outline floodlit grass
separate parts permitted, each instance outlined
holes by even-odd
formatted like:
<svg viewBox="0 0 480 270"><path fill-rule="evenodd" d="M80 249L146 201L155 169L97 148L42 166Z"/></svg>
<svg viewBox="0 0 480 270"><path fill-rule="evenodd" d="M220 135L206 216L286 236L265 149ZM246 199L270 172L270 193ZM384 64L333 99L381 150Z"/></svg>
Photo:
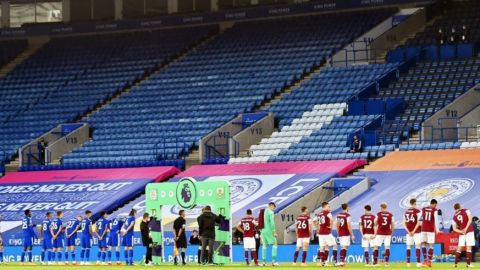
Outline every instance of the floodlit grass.
<svg viewBox="0 0 480 270"><path fill-rule="evenodd" d="M217 266L207 266L189 265L185 267L179 266L174 266L171 264L166 264L150 267L145 267L144 265L130 266L98 266L94 265L88 266L63 266L57 265L53 266L33 265L24 266L17 263L13 263L5 265L0 265L0 270L7 269L29 270L38 269L66 270L71 269L87 269L106 270L117 269L121 270L126 269L136 269L140 268L151 269L170 269L174 268L185 269L185 268L192 269L225 268L229 268L241 270L246 269L252 269L242 264L237 263L229 265ZM302 267L298 266L294 267L289 263L281 263L279 267L275 267L274 269L304 269L323 268L311 263L306 267ZM452 263L435 263L431 269L454 269L454 268ZM349 264L344 268L353 269L370 269L373 267L366 267L362 264ZM404 263L392 263L388 269L408 269ZM465 268L465 263L459 264L459 268ZM417 269L414 263L410 269ZM381 265L377 268L385 268L385 265ZM274 268L270 266L267 268Z"/></svg>

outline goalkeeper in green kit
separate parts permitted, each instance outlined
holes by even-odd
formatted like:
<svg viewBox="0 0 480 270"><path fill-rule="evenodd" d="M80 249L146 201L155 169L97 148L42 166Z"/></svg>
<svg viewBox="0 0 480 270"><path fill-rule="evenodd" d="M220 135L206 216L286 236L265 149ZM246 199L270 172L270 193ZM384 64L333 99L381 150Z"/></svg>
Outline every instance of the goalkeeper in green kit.
<svg viewBox="0 0 480 270"><path fill-rule="evenodd" d="M272 266L278 266L280 265L276 262L277 258L277 236L274 218L274 211L276 207L275 203L270 202L265 210L263 215L264 217L264 225L261 231L262 253L263 265L266 266L267 251L268 245L272 245Z"/></svg>

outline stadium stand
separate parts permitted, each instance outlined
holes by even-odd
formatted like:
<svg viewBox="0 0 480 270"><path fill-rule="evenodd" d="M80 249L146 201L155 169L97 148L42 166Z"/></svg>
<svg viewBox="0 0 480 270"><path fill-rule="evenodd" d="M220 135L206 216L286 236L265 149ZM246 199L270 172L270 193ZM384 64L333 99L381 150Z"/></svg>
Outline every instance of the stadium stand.
<svg viewBox="0 0 480 270"><path fill-rule="evenodd" d="M474 58L472 59L458 59L438 61L420 61L415 67L410 69L407 74L402 74L399 79L387 88L380 89L377 97L384 98L404 98L406 106L405 111L397 115L394 120L387 120L382 130L382 134L379 140L385 144L398 144L402 138L408 138L411 132L419 131L422 122L429 117L469 89L473 86L480 76L480 58Z"/></svg>
<svg viewBox="0 0 480 270"><path fill-rule="evenodd" d="M7 64L15 58L16 56L27 48L28 44L27 40L4 40L0 41L0 67L1 67Z"/></svg>
<svg viewBox="0 0 480 270"><path fill-rule="evenodd" d="M279 121L281 130L272 134L270 138L265 139L258 145L251 146L250 157L231 158L230 163L299 160L349 159L368 158L370 153L348 154L348 141L350 134L367 125L372 121L379 121L379 117L371 116L343 116L346 112L346 102L353 97L357 96L384 77L396 72L397 64L377 64L346 67L332 67L324 69L309 81L303 84L292 93L272 105L269 111L274 112ZM376 156L380 152L376 150L371 156Z"/></svg>
<svg viewBox="0 0 480 270"><path fill-rule="evenodd" d="M0 81L0 85L3 91L2 106L7 108L2 116L0 128L0 142L7 154L7 159L11 159L19 147L40 135L58 124L76 120L119 92L133 84L138 80L199 40L206 37L215 27L201 27L199 28L187 28L180 30L165 30L116 34L57 38L53 39L31 57L18 66L4 78Z"/></svg>
<svg viewBox="0 0 480 270"><path fill-rule="evenodd" d="M449 6L441 17L436 20L433 24L426 27L424 31L420 32L411 39L406 42L406 46L424 46L438 44L447 44L471 42L479 41L480 35L480 29L478 29L478 25L480 22L478 15L480 12L480 2L473 0L469 0L465 1L456 1ZM444 43L440 43L441 39L443 39ZM465 39L461 38L465 35Z"/></svg>
<svg viewBox="0 0 480 270"><path fill-rule="evenodd" d="M130 161L135 162L149 162L153 160L165 160L178 159L188 154L201 137L239 113L248 112L319 65L336 50L340 48L357 36L392 14L395 10L389 9L370 13L360 12L350 13L347 20L344 15L328 15L270 20L266 21L238 23L202 47L161 72L140 83L136 89L115 100L107 107L94 114L88 120L95 130L92 141L64 156L64 164L75 163Z"/></svg>

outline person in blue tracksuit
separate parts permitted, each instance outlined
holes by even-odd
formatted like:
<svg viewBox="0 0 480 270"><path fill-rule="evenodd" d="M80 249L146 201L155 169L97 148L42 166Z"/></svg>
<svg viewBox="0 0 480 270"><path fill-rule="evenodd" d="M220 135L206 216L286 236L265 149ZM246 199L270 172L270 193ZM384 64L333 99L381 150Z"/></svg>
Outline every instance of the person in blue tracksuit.
<svg viewBox="0 0 480 270"><path fill-rule="evenodd" d="M97 265L101 264L106 265L105 259L106 260L107 238L109 227L109 222L110 222L107 217L107 212L103 210L100 214L100 218L97 220L95 234L98 240L98 244L99 248L97 258Z"/></svg>
<svg viewBox="0 0 480 270"><path fill-rule="evenodd" d="M25 262L25 256L28 256L28 260L30 264L31 263L33 258L33 252L32 254L34 239L38 238L35 232L34 228L35 226L32 221L31 215L31 211L28 209L24 211L25 216L22 220L23 242L23 249L21 257L21 260L22 266Z"/></svg>
<svg viewBox="0 0 480 270"><path fill-rule="evenodd" d="M90 252L93 233L92 228L92 222L90 218L92 214L93 213L89 210L88 209L85 213L85 217L82 221L81 225L82 233L81 244L82 248L81 255L81 265L90 265Z"/></svg>
<svg viewBox="0 0 480 270"><path fill-rule="evenodd" d="M42 248L41 257L42 265L44 265L48 263L50 263L52 255L52 247L53 249L52 240L52 236L50 231L50 227L52 222L52 215L51 211L46 213L46 217L47 218L42 221L42 225L40 229L40 238L42 241Z"/></svg>
<svg viewBox="0 0 480 270"><path fill-rule="evenodd" d="M128 266L133 266L133 248L134 230L135 220L136 210L132 209L129 214L129 215L125 221L122 230L123 237L122 244L124 247L124 252L126 264Z"/></svg>
<svg viewBox="0 0 480 270"><path fill-rule="evenodd" d="M115 217L117 218L112 219L110 223L109 224L109 231L108 244L107 242L108 248L108 257L109 265L113 265L112 257L112 253L115 249L116 264L120 266L120 243L121 245L120 236L121 230L123 226L124 222L124 218L120 217Z"/></svg>
<svg viewBox="0 0 480 270"><path fill-rule="evenodd" d="M66 265L70 264L69 263L69 251L71 256L71 261L73 265L77 265L76 260L76 255L75 251L76 247L77 232L81 229L81 223L83 219L80 215L68 221L65 232L66 238L66 248L65 257Z"/></svg>
<svg viewBox="0 0 480 270"><path fill-rule="evenodd" d="M64 239L63 222L62 220L63 216L63 212L61 211L57 211L56 216L56 217L52 222L50 228L50 230L52 235L53 247L53 252L52 261L55 261L55 256L56 254L56 259L59 264L62 262L62 256L64 244Z"/></svg>

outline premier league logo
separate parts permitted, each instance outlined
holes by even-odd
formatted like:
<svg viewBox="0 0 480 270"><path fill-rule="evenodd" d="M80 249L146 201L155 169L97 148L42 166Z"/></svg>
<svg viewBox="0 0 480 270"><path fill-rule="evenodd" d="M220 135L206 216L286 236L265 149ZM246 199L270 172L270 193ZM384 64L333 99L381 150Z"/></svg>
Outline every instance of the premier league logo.
<svg viewBox="0 0 480 270"><path fill-rule="evenodd" d="M182 190L181 195L184 202L186 203L190 202L191 198L191 192L188 184L186 183L185 183Z"/></svg>
<svg viewBox="0 0 480 270"><path fill-rule="evenodd" d="M176 196L179 206L185 209L190 209L196 206L197 195L196 182L193 178L182 178L178 183L176 190Z"/></svg>

